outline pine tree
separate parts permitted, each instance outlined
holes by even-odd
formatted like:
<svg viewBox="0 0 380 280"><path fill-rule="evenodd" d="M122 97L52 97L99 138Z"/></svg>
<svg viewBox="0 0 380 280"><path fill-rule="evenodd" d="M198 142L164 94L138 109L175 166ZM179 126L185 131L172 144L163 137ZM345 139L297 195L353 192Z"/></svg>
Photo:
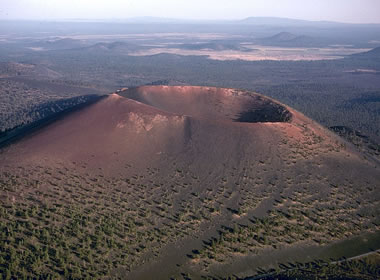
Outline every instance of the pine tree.
<svg viewBox="0 0 380 280"><path fill-rule="evenodd" d="M9 269L6 269L4 276L4 279L6 280L10 280L11 278L11 273Z"/></svg>

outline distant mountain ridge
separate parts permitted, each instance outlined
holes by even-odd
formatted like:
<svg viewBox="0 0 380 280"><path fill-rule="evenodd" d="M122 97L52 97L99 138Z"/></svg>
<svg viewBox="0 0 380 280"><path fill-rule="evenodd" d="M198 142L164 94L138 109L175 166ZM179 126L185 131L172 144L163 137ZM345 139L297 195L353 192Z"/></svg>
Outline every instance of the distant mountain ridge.
<svg viewBox="0 0 380 280"><path fill-rule="evenodd" d="M315 46L321 43L314 38L310 36L302 35L298 35L288 32L280 32L270 37L266 37L264 38L258 39L258 43L265 45L280 46L294 47L298 47Z"/></svg>
<svg viewBox="0 0 380 280"><path fill-rule="evenodd" d="M336 22L328 21L315 21L296 19L289 18L275 17L249 17L239 21L240 23L251 24L256 24L269 25L273 24L280 25L306 25L325 24L331 24L344 25L345 23Z"/></svg>
<svg viewBox="0 0 380 280"><path fill-rule="evenodd" d="M280 17L266 17L254 16L241 19L192 19L170 18L160 17L142 16L140 17L135 17L123 19L104 20L107 22L113 21L116 22L139 23L152 23L163 24L186 23L205 23L228 24L240 24L255 25L296 26L329 26L336 25L334 26L355 25L363 25L360 23L347 23L335 21L329 21L319 20L321 21L299 19ZM375 23L365 23L371 25L380 25Z"/></svg>

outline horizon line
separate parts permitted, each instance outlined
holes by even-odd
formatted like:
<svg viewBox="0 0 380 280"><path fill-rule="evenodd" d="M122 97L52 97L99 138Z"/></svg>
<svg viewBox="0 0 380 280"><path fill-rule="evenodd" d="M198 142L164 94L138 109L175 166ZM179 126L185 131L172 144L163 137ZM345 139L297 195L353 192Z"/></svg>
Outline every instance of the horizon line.
<svg viewBox="0 0 380 280"><path fill-rule="evenodd" d="M285 17L263 16L251 16L242 18L228 19L229 18L221 19L211 19L177 18L164 17L146 16L137 16L133 17L120 18L118 17L112 18L47 18L43 19L31 18L0 18L0 21L24 21L47 22L110 22L108 23L116 22L120 23L130 21L130 23L172 23L176 22L195 23L199 22L222 23L230 23L243 22L250 19L265 19L297 21L301 22L310 23L328 23L335 24L358 25L380 25L380 22L349 22L330 20L312 20L296 18Z"/></svg>

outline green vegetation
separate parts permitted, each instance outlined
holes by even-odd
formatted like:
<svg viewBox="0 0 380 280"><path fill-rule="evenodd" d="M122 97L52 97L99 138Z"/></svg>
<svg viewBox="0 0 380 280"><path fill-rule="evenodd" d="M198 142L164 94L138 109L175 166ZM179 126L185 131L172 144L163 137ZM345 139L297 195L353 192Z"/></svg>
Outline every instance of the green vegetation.
<svg viewBox="0 0 380 280"><path fill-rule="evenodd" d="M203 248L191 257L206 268L213 263L225 263L232 260L234 256L242 255L260 255L265 248L280 249L296 243L323 245L328 244L335 240L341 240L357 234L367 229L380 230L380 226L376 221L373 225L371 216L365 216L361 214L367 206L375 210L377 201L367 201L365 207L358 201L346 202L341 192L353 197L359 196L361 191L352 189L348 183L337 188L333 186L329 194L322 197L317 193L311 193L308 189L297 190L290 196L282 195L274 201L273 207L265 218L250 218L248 222L241 223L237 222L230 226L223 226L219 232L219 236L209 240ZM379 215L376 210L370 215ZM339 208L339 214L336 213Z"/></svg>
<svg viewBox="0 0 380 280"><path fill-rule="evenodd" d="M274 98L294 108L327 127L338 126L344 126L355 129L368 136L380 135L379 117L380 103L380 93L379 89L368 89L365 87L361 88L356 85L349 86L347 85L338 86L334 84L325 83L321 81L317 83L313 82L302 82L295 84L272 85L259 87L256 90Z"/></svg>
<svg viewBox="0 0 380 280"><path fill-rule="evenodd" d="M276 271L273 269L261 276L257 275L255 279L266 280L277 280L281 279L288 280L293 280L297 279L302 280L314 279L318 280L331 279L336 280L340 279L351 280L366 280L379 279L380 275L380 257L379 253L374 253L372 255L352 260L345 260L327 263L322 261L317 261L309 263L300 263L292 264L293 268L289 268L284 270Z"/></svg>
<svg viewBox="0 0 380 280"><path fill-rule="evenodd" d="M1 93L0 98L0 140L6 133L5 132L17 127L18 127L45 119L55 115L58 113L88 102L96 98L94 95L81 96L71 97L80 94L81 90L77 88L78 92L72 92L68 93L42 89L31 87L24 83L11 80L0 80L0 89Z"/></svg>
<svg viewBox="0 0 380 280"><path fill-rule="evenodd" d="M0 219L0 273L19 278L42 276L46 278L73 278L116 277L135 270L145 263L160 259L166 251L185 240L197 238L205 233L204 229L215 229L219 233L204 241L203 246L190 248L183 252L184 259L177 258L179 263L186 264L183 273L197 272L204 276L213 276L209 269L218 265L229 265L234 257L260 255L264 250L284 248L296 244L323 245L364 232L371 232L379 229L376 187L369 181L360 185L348 180L340 182L331 181L326 174L299 173L298 159L308 157L301 145L292 140L287 143L295 148L288 153L294 155L298 161L285 164L281 172L288 175L285 179L273 178L274 159L260 160L250 164L246 161L242 170L226 165L226 176L206 187L202 184L205 180L187 168L174 164L169 174L157 168L148 168L142 173L134 173L132 165L125 163L125 172L132 175L125 177L107 177L99 171L94 173L84 163L71 166L37 166L5 168L0 175L1 196ZM305 136L316 141L304 146L317 153L335 153L328 146L322 152L312 147L323 140L314 137L312 132L305 130Z"/></svg>
<svg viewBox="0 0 380 280"><path fill-rule="evenodd" d="M128 271L159 255L161 248L169 243L193 234L199 230L198 226L202 221L210 219L211 215L216 215L218 206L212 199L213 195L199 197L192 190L188 200L177 201L177 197L183 188L191 188L192 182L188 179L198 177L186 171L185 179L188 183L177 182L171 178L170 188L168 182L151 181L159 171L155 169L148 169L146 175L134 175L129 178L107 179L101 175L92 177L80 175L76 170L64 168L57 169L37 167L31 171L20 167L21 172L16 175L7 172L0 174L0 182L2 198L0 213L1 242L0 247L0 272L19 278L41 276L45 278L67 277L69 274L73 279L111 275L116 275L121 271ZM173 170L172 178L177 176L178 170Z"/></svg>

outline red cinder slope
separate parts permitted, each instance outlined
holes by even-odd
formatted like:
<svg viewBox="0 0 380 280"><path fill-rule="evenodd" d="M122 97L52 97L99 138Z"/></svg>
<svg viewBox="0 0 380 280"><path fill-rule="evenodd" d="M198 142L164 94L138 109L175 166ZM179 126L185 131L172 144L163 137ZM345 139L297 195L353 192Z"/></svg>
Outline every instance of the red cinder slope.
<svg viewBox="0 0 380 280"><path fill-rule="evenodd" d="M30 245L48 249L49 258L41 258L40 272L36 272L23 261L30 277L43 274L66 273L54 253L56 247L67 263L67 270L74 278L95 277L119 277L125 279L161 279L178 278L188 275L193 279L209 276L220 277L252 275L256 269L274 267L279 263L302 262L320 258L323 252L334 252L334 257L353 256L358 248L379 244L379 196L380 168L341 139L303 115L267 97L246 91L205 87L189 87L148 86L126 90L108 97L79 111L74 112L0 151L0 200L1 204L0 221L6 224L8 229L19 229L12 235L3 235L7 247L14 246L15 252L27 252L34 255ZM357 246L348 246L350 238L365 235L357 240L376 240ZM347 240L343 250L329 250L330 246L339 246L341 240ZM23 230L26 217L23 213L27 213L31 223ZM4 260L7 254L8 249L0 252ZM14 245L21 237L25 242ZM51 238L46 237L44 230L49 232ZM20 260L28 254L20 253Z"/></svg>

